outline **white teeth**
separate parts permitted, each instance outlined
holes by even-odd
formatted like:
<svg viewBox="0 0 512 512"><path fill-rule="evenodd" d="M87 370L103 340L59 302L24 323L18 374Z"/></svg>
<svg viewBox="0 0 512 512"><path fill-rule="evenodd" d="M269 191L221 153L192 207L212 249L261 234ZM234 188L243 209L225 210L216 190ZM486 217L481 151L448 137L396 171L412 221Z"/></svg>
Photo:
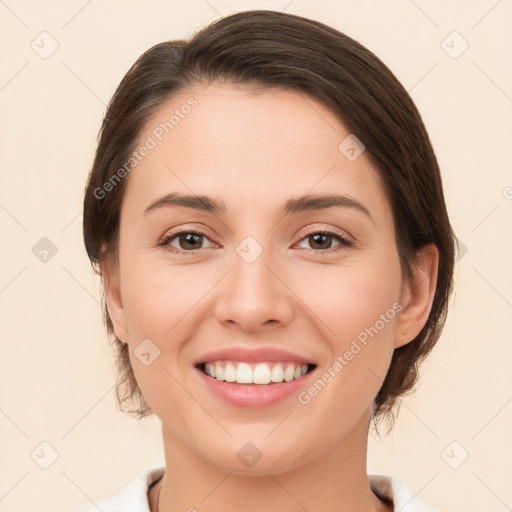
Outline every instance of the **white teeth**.
<svg viewBox="0 0 512 512"><path fill-rule="evenodd" d="M236 371L234 365L230 363L227 363L225 369L224 374L224 378L226 382L234 382L236 379Z"/></svg>
<svg viewBox="0 0 512 512"><path fill-rule="evenodd" d="M246 363L239 363L236 369L236 373L235 378L236 382L241 383L252 383L252 370L250 366ZM220 378L217 380L221 380ZM217 379L217 374L216 377Z"/></svg>
<svg viewBox="0 0 512 512"><path fill-rule="evenodd" d="M216 363L215 366L215 377L219 380L224 380L224 370L222 366L218 363Z"/></svg>
<svg viewBox="0 0 512 512"><path fill-rule="evenodd" d="M263 363L264 364L258 364L255 368L253 372L252 378L252 382L256 384L266 384L270 383L271 379L271 373L270 369L268 365Z"/></svg>
<svg viewBox="0 0 512 512"><path fill-rule="evenodd" d="M259 384L261 385L273 383L289 382L299 378L307 373L308 365L304 364L300 365L295 363L260 363L252 365L243 362L217 361L211 362L205 364L205 373L210 376L218 380L229 382L236 382L242 384Z"/></svg>
<svg viewBox="0 0 512 512"><path fill-rule="evenodd" d="M278 383L283 381L284 373L282 365L278 364L279 365L274 366L271 373L271 380L272 382L276 382Z"/></svg>
<svg viewBox="0 0 512 512"><path fill-rule="evenodd" d="M288 382L289 382L294 379L295 371L295 367L293 364L289 364L286 368L284 372L284 380Z"/></svg>

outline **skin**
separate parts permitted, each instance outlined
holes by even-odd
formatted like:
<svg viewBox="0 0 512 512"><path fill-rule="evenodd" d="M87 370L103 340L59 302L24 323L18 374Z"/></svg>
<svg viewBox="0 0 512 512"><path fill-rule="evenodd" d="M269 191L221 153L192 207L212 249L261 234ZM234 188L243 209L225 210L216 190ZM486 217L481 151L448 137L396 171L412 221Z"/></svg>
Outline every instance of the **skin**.
<svg viewBox="0 0 512 512"><path fill-rule="evenodd" d="M366 472L367 440L371 406L388 368L394 349L414 339L428 319L435 289L439 251L431 244L422 251L413 286L402 281L391 210L379 176L364 152L354 161L349 161L337 148L350 133L329 109L310 96L278 89L257 93L247 87L213 84L194 88L164 103L139 136L141 142L192 95L199 103L131 172L122 206L120 225L119 270L102 263L108 309L118 337L129 344L131 360L141 392L161 421L166 463L159 501L159 512L187 511L191 506L202 512L227 511L309 512L372 511L393 510L372 494ZM345 353L359 333L376 322L396 302L403 308L307 405L300 405L295 394L278 404L258 410L234 407L213 396L192 367L194 359L213 350L238 345L246 347L271 346L289 350L317 362L319 375ZM277 211L288 199L306 194L329 194L335 192L355 198L369 209L372 219L354 208L334 207L282 216ZM169 192L209 196L226 204L225 215L174 206L143 213L148 205ZM207 234L195 242L196 254L179 254L157 244L163 235L200 228ZM146 367L132 352L147 337L160 349L160 356ZM250 265L236 253L237 246L251 235L264 250ZM263 455L253 468L243 466L236 454L247 442L253 443ZM334 238L315 242L312 233L335 228L355 244L346 248ZM177 237L170 244L176 251L192 249ZM153 511L159 483L149 493Z"/></svg>

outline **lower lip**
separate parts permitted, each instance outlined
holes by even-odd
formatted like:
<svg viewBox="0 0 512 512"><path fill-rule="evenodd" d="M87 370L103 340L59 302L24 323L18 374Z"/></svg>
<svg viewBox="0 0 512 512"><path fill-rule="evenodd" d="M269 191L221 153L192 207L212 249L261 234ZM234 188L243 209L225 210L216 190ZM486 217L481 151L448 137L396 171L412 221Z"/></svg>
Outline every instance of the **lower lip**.
<svg viewBox="0 0 512 512"><path fill-rule="evenodd" d="M204 382L216 396L233 405L241 407L251 407L253 408L270 406L283 400L293 394L299 392L315 369L297 379L287 382L277 383L265 385L250 384L246 385L221 381L208 376L199 369L195 368Z"/></svg>

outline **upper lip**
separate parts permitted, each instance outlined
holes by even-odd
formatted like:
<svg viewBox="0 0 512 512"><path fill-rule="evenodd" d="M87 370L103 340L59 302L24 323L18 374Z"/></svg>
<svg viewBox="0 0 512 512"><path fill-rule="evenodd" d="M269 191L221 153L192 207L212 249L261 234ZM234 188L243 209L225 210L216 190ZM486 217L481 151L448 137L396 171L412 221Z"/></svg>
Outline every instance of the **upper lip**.
<svg viewBox="0 0 512 512"><path fill-rule="evenodd" d="M316 364L312 360L298 355L286 350L270 347L262 347L254 349L250 349L243 347L236 347L236 346L210 352L201 356L195 360L194 365L220 360L228 360L252 363L263 362L292 362L302 364Z"/></svg>

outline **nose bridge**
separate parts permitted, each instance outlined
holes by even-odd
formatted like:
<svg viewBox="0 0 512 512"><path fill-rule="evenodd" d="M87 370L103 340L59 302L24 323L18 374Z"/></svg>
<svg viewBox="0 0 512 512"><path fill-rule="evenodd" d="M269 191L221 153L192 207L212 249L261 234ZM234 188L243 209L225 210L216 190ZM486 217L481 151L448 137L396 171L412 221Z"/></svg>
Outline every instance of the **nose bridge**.
<svg viewBox="0 0 512 512"><path fill-rule="evenodd" d="M269 269L272 265L272 257L270 249L266 249L250 240L241 243L236 250L236 255L233 259L233 264L232 279L235 285L233 289L239 296L242 291L242 296L237 297L241 300L261 299L263 295L272 295L272 289L276 288L275 277Z"/></svg>
<svg viewBox="0 0 512 512"><path fill-rule="evenodd" d="M255 238L248 236L236 247L231 263L232 269L227 277L219 295L217 311L219 321L226 322L234 322L244 329L251 330L256 330L272 320L280 323L289 321L292 312L288 290L276 275L279 264L271 249L263 247Z"/></svg>

